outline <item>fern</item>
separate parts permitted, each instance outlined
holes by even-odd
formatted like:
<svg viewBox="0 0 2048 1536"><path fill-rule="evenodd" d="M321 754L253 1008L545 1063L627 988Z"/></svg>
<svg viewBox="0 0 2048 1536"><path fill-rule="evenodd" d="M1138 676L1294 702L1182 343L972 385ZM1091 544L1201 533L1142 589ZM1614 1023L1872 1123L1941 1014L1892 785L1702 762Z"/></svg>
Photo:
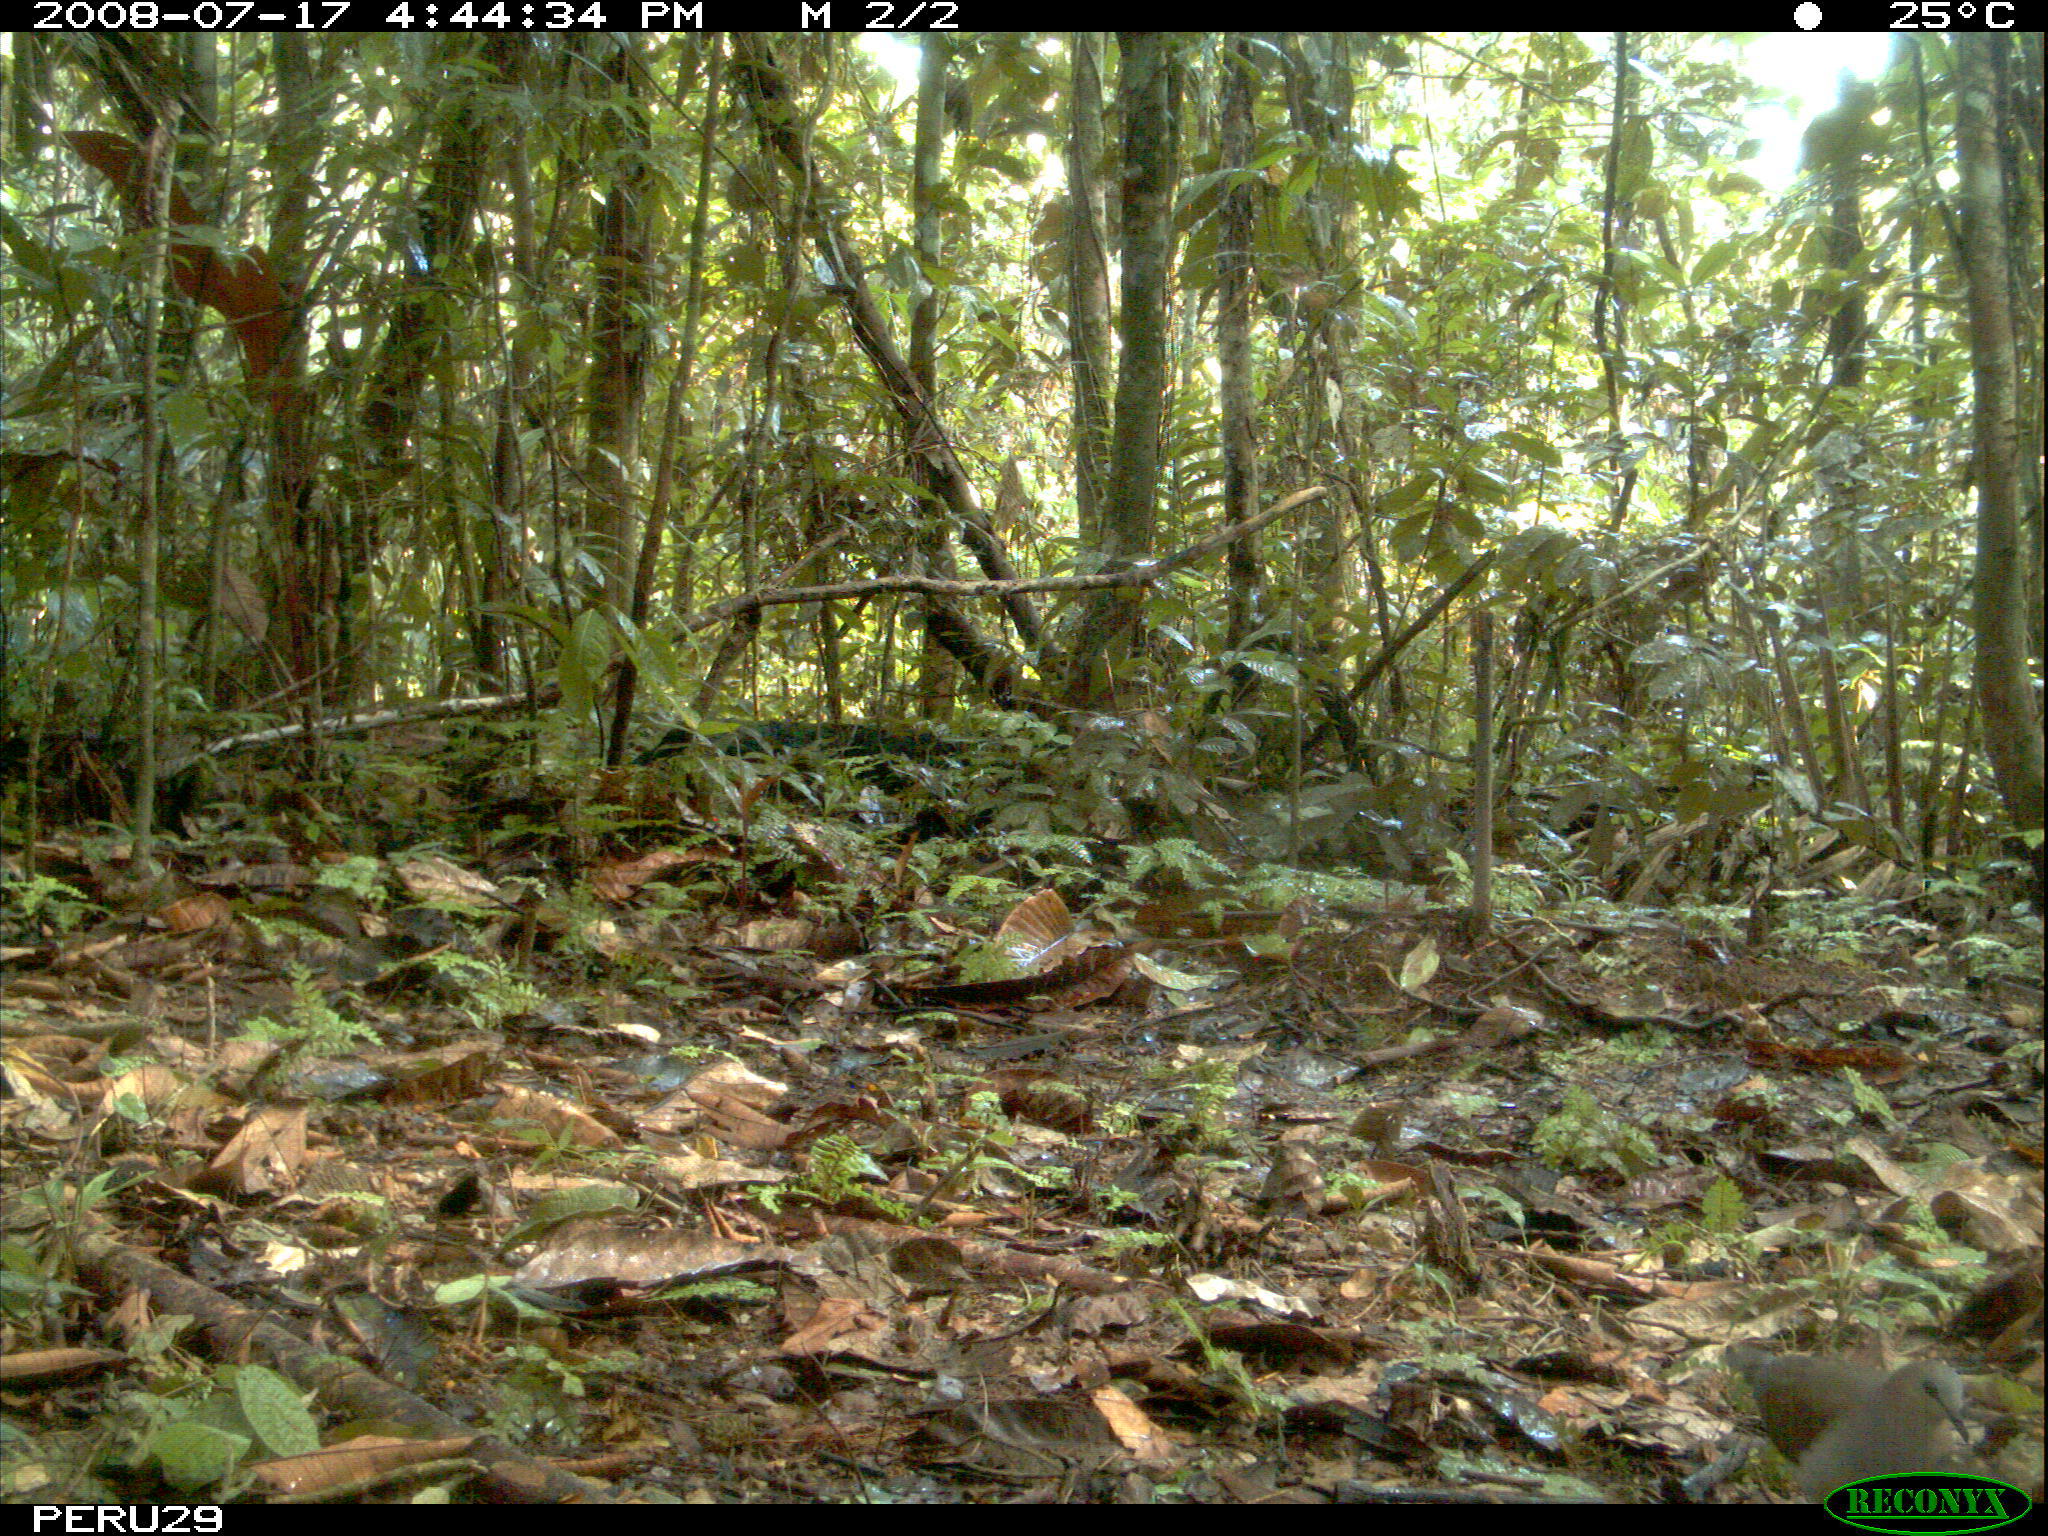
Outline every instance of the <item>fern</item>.
<svg viewBox="0 0 2048 1536"><path fill-rule="evenodd" d="M948 904L974 909L992 910L1014 901L1019 893L1013 882L971 872L957 876L947 885L945 899Z"/></svg>
<svg viewBox="0 0 2048 1536"><path fill-rule="evenodd" d="M1232 873L1228 867L1191 840L1183 838L1160 838L1148 844L1136 844L1127 849L1128 875L1133 882L1140 882L1156 872L1165 871L1187 885L1208 885L1219 879L1228 879Z"/></svg>

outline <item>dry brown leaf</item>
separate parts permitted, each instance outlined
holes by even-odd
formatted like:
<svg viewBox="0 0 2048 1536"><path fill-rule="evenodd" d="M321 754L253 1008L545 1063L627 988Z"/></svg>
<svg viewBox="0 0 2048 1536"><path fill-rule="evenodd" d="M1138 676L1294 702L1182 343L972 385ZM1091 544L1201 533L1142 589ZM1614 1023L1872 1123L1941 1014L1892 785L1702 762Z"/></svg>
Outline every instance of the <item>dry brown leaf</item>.
<svg viewBox="0 0 2048 1536"><path fill-rule="evenodd" d="M188 933L200 931L218 925L225 925L232 919L232 907L226 899L211 891L174 900L158 910L158 917L171 933Z"/></svg>
<svg viewBox="0 0 2048 1536"><path fill-rule="evenodd" d="M1117 1387L1100 1387L1089 1393L1089 1401L1100 1412L1111 1431L1131 1456L1141 1461L1159 1463L1171 1461L1174 1456L1174 1445L1168 1434L1156 1425L1130 1397Z"/></svg>
<svg viewBox="0 0 2048 1536"><path fill-rule="evenodd" d="M372 1064L391 1074L393 1081L382 1095L386 1102L408 1104L447 1104L473 1097L483 1088L485 1072L497 1048L488 1042L466 1042L427 1052L377 1058Z"/></svg>
<svg viewBox="0 0 2048 1536"><path fill-rule="evenodd" d="M1056 951L1074 935L1073 918L1056 890L1045 888L1032 893L1011 909L997 929L992 942L1022 969L1036 970L1058 958Z"/></svg>
<svg viewBox="0 0 2048 1536"><path fill-rule="evenodd" d="M692 1100L707 1107L721 1103L736 1102L764 1111L781 1102L789 1092L786 1085L751 1071L736 1061L727 1060L716 1063L693 1077L683 1090Z"/></svg>
<svg viewBox="0 0 2048 1536"><path fill-rule="evenodd" d="M447 901L474 907L491 907L499 904L497 887L490 881L438 856L428 856L404 861L394 871L407 892L417 901Z"/></svg>
<svg viewBox="0 0 2048 1536"><path fill-rule="evenodd" d="M1324 1180L1311 1148L1296 1142L1283 1141L1276 1149L1275 1157L1261 1191L1261 1200L1268 1206L1286 1207L1313 1214L1321 1211L1325 1194Z"/></svg>
<svg viewBox="0 0 2048 1536"><path fill-rule="evenodd" d="M235 1195L295 1191L306 1157L307 1111L301 1108L263 1107L253 1110L240 1129L211 1161L209 1171Z"/></svg>
<svg viewBox="0 0 2048 1536"><path fill-rule="evenodd" d="M226 1106L227 1100L203 1084L195 1082L159 1063L144 1063L103 1084L103 1102L109 1105L121 1097L132 1095L148 1110L159 1117L182 1111L214 1111Z"/></svg>
<svg viewBox="0 0 2048 1536"><path fill-rule="evenodd" d="M102 1349L68 1347L25 1351L0 1356L0 1383L20 1387L71 1380L126 1361L125 1352Z"/></svg>
<svg viewBox="0 0 2048 1536"><path fill-rule="evenodd" d="M779 1346L787 1355L806 1355L844 1350L870 1351L880 1346L890 1329L886 1315L856 1297L824 1297L806 1321Z"/></svg>
<svg viewBox="0 0 2048 1536"><path fill-rule="evenodd" d="M740 925L734 935L734 943L740 948L768 952L804 950L808 945L816 926L807 919L770 917L751 920Z"/></svg>
<svg viewBox="0 0 2048 1536"><path fill-rule="evenodd" d="M676 868L693 862L689 855L680 849L655 849L632 860L600 860L593 868L589 881L591 890L599 899L611 902L623 902L642 886Z"/></svg>
<svg viewBox="0 0 2048 1536"><path fill-rule="evenodd" d="M384 1436L363 1436L317 1452L254 1463L247 1469L261 1482L278 1493L310 1494L329 1489L372 1483L404 1468L461 1456L479 1437L467 1435L428 1440L410 1440Z"/></svg>
<svg viewBox="0 0 2048 1536"><path fill-rule="evenodd" d="M1003 1111L1009 1116L1070 1134L1084 1134L1094 1127L1088 1096L1081 1090L1046 1071L1018 1067L989 1074L988 1085L997 1094Z"/></svg>
<svg viewBox="0 0 2048 1536"><path fill-rule="evenodd" d="M48 1101L50 1105L75 1107L92 1094L79 1092L79 1088L53 1075L35 1058L10 1045L0 1059L0 1076L11 1094Z"/></svg>
<svg viewBox="0 0 2048 1536"><path fill-rule="evenodd" d="M607 1221L586 1220L563 1223L513 1278L521 1284L550 1290L594 1280L609 1280L644 1290L748 1270L765 1269L786 1262L786 1251L773 1245L713 1236L703 1231L623 1227Z"/></svg>
<svg viewBox="0 0 2048 1536"><path fill-rule="evenodd" d="M497 1106L496 1117L503 1121L535 1123L554 1140L566 1133L572 1145L590 1148L614 1149L624 1145L618 1136L582 1109L557 1096L516 1087L505 1088Z"/></svg>

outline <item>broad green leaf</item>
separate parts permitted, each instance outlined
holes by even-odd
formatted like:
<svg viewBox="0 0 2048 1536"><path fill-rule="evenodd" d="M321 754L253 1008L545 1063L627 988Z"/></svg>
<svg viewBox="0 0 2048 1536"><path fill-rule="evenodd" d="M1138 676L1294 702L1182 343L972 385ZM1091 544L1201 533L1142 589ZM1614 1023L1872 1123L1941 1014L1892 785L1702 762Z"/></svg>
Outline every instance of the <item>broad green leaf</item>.
<svg viewBox="0 0 2048 1536"><path fill-rule="evenodd" d="M240 1410L268 1454L279 1457L310 1454L320 1448L318 1428L306 1407L304 1394L275 1372L256 1364L238 1367L235 1378L235 1393Z"/></svg>
<svg viewBox="0 0 2048 1536"><path fill-rule="evenodd" d="M249 1437L189 1419L168 1426L153 1438L150 1448L167 1482L182 1491L194 1491L217 1484L229 1474L253 1444Z"/></svg>
<svg viewBox="0 0 2048 1536"><path fill-rule="evenodd" d="M1400 975L1400 983L1404 990L1418 993L1433 977L1440 965L1440 956L1433 936L1425 936L1408 953L1404 959Z"/></svg>

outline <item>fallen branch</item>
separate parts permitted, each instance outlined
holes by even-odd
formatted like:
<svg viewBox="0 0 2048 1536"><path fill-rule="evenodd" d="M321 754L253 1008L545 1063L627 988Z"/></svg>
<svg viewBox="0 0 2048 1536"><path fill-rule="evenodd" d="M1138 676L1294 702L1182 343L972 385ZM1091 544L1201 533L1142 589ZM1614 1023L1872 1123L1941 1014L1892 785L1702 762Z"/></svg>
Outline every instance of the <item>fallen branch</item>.
<svg viewBox="0 0 2048 1536"><path fill-rule="evenodd" d="M951 597L999 597L1013 592L1076 591L1149 584L1263 528L1298 507L1328 494L1324 486L1298 490L1252 517L1224 527L1160 559L1090 575L1013 580L961 580L912 575L884 576L831 584L763 590L730 598L683 616L676 624L688 634L750 611L771 606L824 601L896 591L911 591ZM216 740L166 770L173 773L197 760L251 747L293 740L309 735L344 735L447 718L499 714L531 706L547 707L559 699L559 690L547 686L534 695L524 692L450 700L427 700L249 732Z"/></svg>
<svg viewBox="0 0 2048 1536"><path fill-rule="evenodd" d="M906 591L949 597L1001 597L1024 592L1081 591L1149 584L1229 544L1254 533L1303 504L1328 494L1325 486L1300 489L1252 517L1224 527L1167 556L1115 570L1086 575L1005 580L966 580L913 575L893 575L741 594L687 614L676 622L684 633L702 629L748 611L771 606L871 596L880 593Z"/></svg>
<svg viewBox="0 0 2048 1536"><path fill-rule="evenodd" d="M145 1292L162 1312L190 1314L220 1360L265 1362L328 1405L356 1418L386 1418L428 1437L474 1437L465 1454L482 1466L490 1501L530 1503L611 1503L612 1495L604 1486L556 1469L464 1424L407 1391L321 1348L180 1272L109 1239L88 1235L79 1242L79 1275L116 1300L125 1291Z"/></svg>

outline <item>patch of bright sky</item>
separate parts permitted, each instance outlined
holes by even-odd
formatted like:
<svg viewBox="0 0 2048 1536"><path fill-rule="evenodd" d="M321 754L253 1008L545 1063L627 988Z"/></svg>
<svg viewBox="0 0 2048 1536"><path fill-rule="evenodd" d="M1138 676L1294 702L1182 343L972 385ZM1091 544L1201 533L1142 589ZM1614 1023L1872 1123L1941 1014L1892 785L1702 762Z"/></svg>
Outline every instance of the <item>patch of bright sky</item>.
<svg viewBox="0 0 2048 1536"><path fill-rule="evenodd" d="M1775 190L1788 186L1797 174L1802 134L1807 123L1839 102L1842 74L1873 82L1886 67L1894 39L1887 33L1786 33L1759 34L1735 45L1744 71L1761 85L1781 94L1778 101L1756 107L1746 116L1746 127L1764 145L1758 157L1745 167L1766 186Z"/></svg>
<svg viewBox="0 0 2048 1536"><path fill-rule="evenodd" d="M1804 33L1796 31L1753 35L1730 43L1747 74L1779 98L1752 111L1745 120L1750 133L1762 142L1761 154L1745 168L1773 191L1787 187L1797 174L1801 136L1808 121L1838 102L1842 74L1874 81L1887 64L1893 41L1891 34L1846 32ZM866 34L859 43L890 73L902 95L914 94L919 56L917 46L905 39Z"/></svg>
<svg viewBox="0 0 2048 1536"><path fill-rule="evenodd" d="M899 100L915 95L921 49L919 44L899 36L865 32L857 38L857 46L870 56L888 72L897 87Z"/></svg>

